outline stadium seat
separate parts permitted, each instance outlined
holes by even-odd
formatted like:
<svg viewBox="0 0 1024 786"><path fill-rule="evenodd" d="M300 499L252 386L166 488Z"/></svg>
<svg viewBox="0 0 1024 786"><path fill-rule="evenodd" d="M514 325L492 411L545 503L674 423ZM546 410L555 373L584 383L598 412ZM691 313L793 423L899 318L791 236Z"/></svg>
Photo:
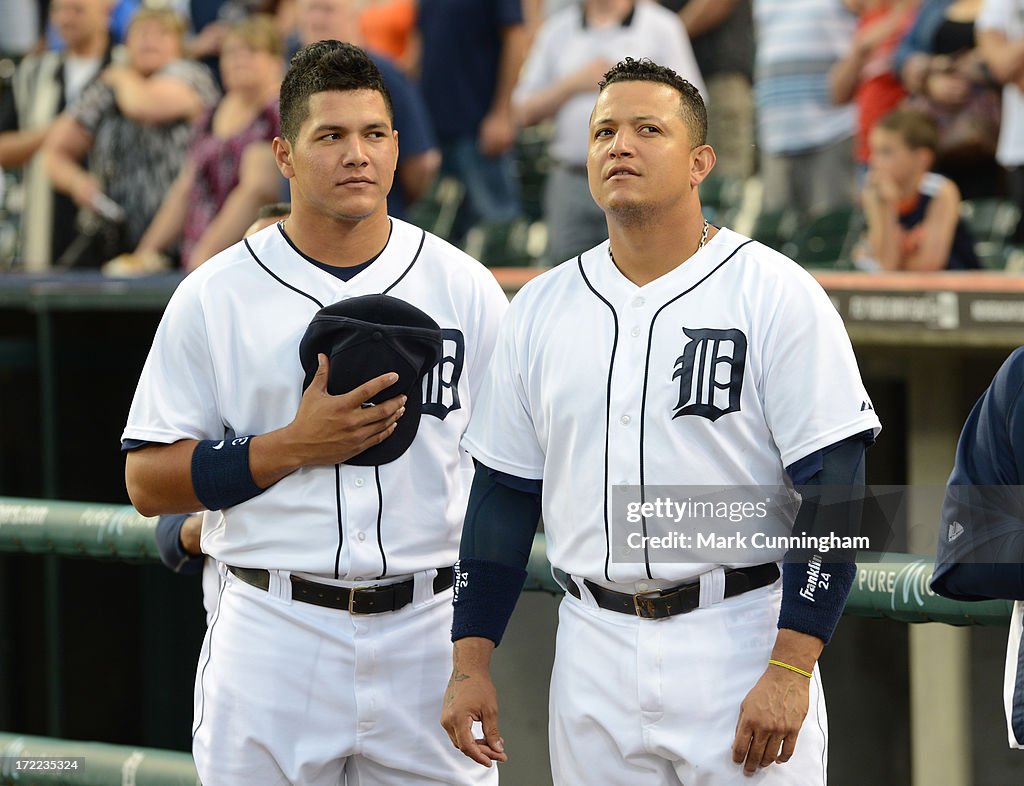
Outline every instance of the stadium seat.
<svg viewBox="0 0 1024 786"><path fill-rule="evenodd" d="M995 198L981 198L972 200L964 200L961 205L961 213L977 243L991 242L1002 246L1011 237L1020 218L1022 208L1010 200Z"/></svg>
<svg viewBox="0 0 1024 786"><path fill-rule="evenodd" d="M1024 274L1024 245L1006 244L1000 248L1001 263L998 268L1017 275Z"/></svg>
<svg viewBox="0 0 1024 786"><path fill-rule="evenodd" d="M521 203L524 214L529 221L538 221L542 219L543 207L543 197L546 180L551 166L551 161L548 151L550 129L543 127L530 127L522 130L517 141L516 151Z"/></svg>
<svg viewBox="0 0 1024 786"><path fill-rule="evenodd" d="M1005 270L1008 256L1008 248L1000 243L992 241L977 241L974 245L976 254L983 270Z"/></svg>
<svg viewBox="0 0 1024 786"><path fill-rule="evenodd" d="M410 222L446 240L450 238L459 209L465 197L465 189L461 182L452 177L442 176L437 179L428 193L415 203L410 212Z"/></svg>
<svg viewBox="0 0 1024 786"><path fill-rule="evenodd" d="M488 267L505 267L530 266L536 263L530 253L530 223L520 219L515 221L490 224L478 224L468 231L463 249L471 256L479 260Z"/></svg>
<svg viewBox="0 0 1024 786"><path fill-rule="evenodd" d="M964 200L961 204L961 215L968 227L975 241L975 250L983 269L998 270L1007 269L1007 264L1014 249L1008 245L1020 218L1022 208L1012 201L995 197Z"/></svg>
<svg viewBox="0 0 1024 786"><path fill-rule="evenodd" d="M773 211L763 211L759 213L749 235L755 240L774 249L781 251L796 229L797 219L796 215L791 209L784 209Z"/></svg>
<svg viewBox="0 0 1024 786"><path fill-rule="evenodd" d="M11 269L15 266L19 259L21 234L21 186L14 174L0 170L0 272Z"/></svg>
<svg viewBox="0 0 1024 786"><path fill-rule="evenodd" d="M699 186L699 191L702 210L708 221L718 226L730 226L742 203L744 190L744 179L739 177L719 176L712 174Z"/></svg>
<svg viewBox="0 0 1024 786"><path fill-rule="evenodd" d="M797 230L789 241L782 247L785 253L806 268L822 269L850 268L851 249L857 237L860 224L858 211L852 207L844 207L835 209L819 215Z"/></svg>

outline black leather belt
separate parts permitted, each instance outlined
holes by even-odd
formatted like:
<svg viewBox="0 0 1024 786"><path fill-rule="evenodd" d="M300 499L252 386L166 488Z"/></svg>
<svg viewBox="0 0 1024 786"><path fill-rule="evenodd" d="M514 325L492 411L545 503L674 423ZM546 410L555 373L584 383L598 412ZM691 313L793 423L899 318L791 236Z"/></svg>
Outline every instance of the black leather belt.
<svg viewBox="0 0 1024 786"><path fill-rule="evenodd" d="M386 585L350 588L314 582L291 575L292 599L319 606L347 611L352 614L363 615L394 611L402 608L413 601L414 579ZM267 592L270 582L270 573L266 570L228 566L228 570L244 582ZM437 594L453 586L454 580L453 567L440 568L433 582L433 593Z"/></svg>
<svg viewBox="0 0 1024 786"><path fill-rule="evenodd" d="M601 608L647 619L659 619L693 611L699 606L700 594L700 581L668 589L635 594L620 593L603 587L585 578L584 583ZM773 562L746 568L725 570L725 586L724 597L731 597L774 583L780 576L778 565ZM567 589L576 599L581 597L580 589L572 577L567 577Z"/></svg>

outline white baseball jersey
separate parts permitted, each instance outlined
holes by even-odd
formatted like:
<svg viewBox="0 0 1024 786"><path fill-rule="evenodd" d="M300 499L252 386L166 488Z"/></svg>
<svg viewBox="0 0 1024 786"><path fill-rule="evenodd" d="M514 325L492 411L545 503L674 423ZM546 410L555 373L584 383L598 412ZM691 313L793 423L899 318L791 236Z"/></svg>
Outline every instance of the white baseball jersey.
<svg viewBox="0 0 1024 786"><path fill-rule="evenodd" d="M398 460L378 467L308 466L294 472L258 496L205 519L202 551L229 565L282 570L354 581L411 574L454 563L473 470L471 460L459 447L508 300L488 270L447 242L394 218L388 246L372 264L346 283L303 257L276 224L217 255L185 279L169 301L140 380L123 438L169 444L182 439L216 439L267 433L291 423L301 400L303 375L297 346L314 314L324 305L360 295L383 293L405 300L429 314L443 330L443 360L424 380L424 409L415 441Z"/></svg>
<svg viewBox="0 0 1024 786"><path fill-rule="evenodd" d="M530 282L513 301L463 444L475 458L493 469L527 478L543 479L543 512L550 562L565 572L602 582L631 583L641 592L649 579L679 582L722 566L705 562L616 561L611 546L613 486L785 486L785 467L819 449L869 429L880 430L840 317L815 279L785 256L724 228L683 265L641 288L632 283L611 263L606 242ZM786 549L762 552L758 563L782 558Z"/></svg>

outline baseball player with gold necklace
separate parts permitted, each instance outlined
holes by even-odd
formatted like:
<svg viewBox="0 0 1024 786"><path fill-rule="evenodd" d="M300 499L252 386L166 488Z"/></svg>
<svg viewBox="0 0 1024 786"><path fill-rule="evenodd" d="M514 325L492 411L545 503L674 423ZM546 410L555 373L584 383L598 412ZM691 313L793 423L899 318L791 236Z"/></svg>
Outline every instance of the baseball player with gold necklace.
<svg viewBox="0 0 1024 786"><path fill-rule="evenodd" d="M494 784L498 778L452 749L436 721L450 662L451 576L472 472L471 462L459 446L508 300L486 268L431 234L387 216L385 199L393 181L399 143L387 91L373 62L355 46L324 40L298 51L281 88L282 137L273 140L277 163L291 186L291 215L214 257L183 281L168 304L140 379L123 438L128 454L126 480L134 504L147 515L205 510L201 548L220 563L222 581L197 670L193 750L201 780L215 786Z"/></svg>
<svg viewBox="0 0 1024 786"><path fill-rule="evenodd" d="M617 488L681 487L843 489L862 485L864 450L880 429L840 317L816 281L788 258L728 229L711 228L701 214L698 187L714 166L715 152L705 143L706 113L698 91L667 68L626 58L605 75L590 124L588 171L592 194L606 214L610 240L534 279L514 298L463 443L478 463L456 569L453 670L441 718L453 744L482 765L507 759L488 663L522 587L538 513L543 512L549 560L568 591L560 607L548 730L555 786L639 786L736 784L747 774L755 784L823 784L826 777L827 724L816 660L840 616L856 568L850 555L797 552L804 560L790 561L785 547L766 547L747 559L725 559L719 551L685 552L670 561L636 548L628 560L619 546L615 498ZM792 532L811 533L826 508L806 492ZM855 518L855 506L841 506L831 522ZM471 723L482 720L484 737L474 740Z"/></svg>

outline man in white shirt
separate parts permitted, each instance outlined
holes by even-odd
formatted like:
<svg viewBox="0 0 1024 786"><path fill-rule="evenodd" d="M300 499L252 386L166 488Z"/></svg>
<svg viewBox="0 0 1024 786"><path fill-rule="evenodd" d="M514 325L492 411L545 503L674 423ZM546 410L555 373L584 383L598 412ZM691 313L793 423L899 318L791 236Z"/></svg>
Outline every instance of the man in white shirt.
<svg viewBox="0 0 1024 786"><path fill-rule="evenodd" d="M986 0L976 22L976 35L983 56L993 77L1004 85L1002 96L1002 115L997 154L998 163L1006 169L1010 195L1018 205L1024 204L1024 3L1020 0ZM1024 243L1024 218L1018 224L1013 237L1015 243Z"/></svg>
<svg viewBox="0 0 1024 786"><path fill-rule="evenodd" d="M587 130L602 74L622 57L649 58L670 67L705 94L703 81L686 32L676 15L655 4L633 0L590 0L552 15L539 30L512 98L518 122L529 126L552 118L555 124L550 150L554 163L544 191L544 217L548 233L547 260L554 266L607 239L606 219L591 197L586 174Z"/></svg>

